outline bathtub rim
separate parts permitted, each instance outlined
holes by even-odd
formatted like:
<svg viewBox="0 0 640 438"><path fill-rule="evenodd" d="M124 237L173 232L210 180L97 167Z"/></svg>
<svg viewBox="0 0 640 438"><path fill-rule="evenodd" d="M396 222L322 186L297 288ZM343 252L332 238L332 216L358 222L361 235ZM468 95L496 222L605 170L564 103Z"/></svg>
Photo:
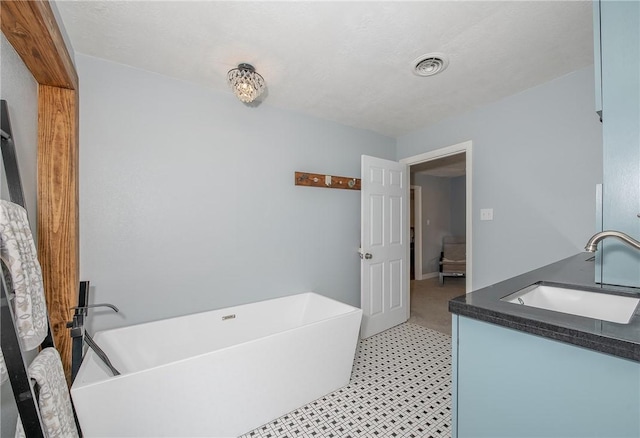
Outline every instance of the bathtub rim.
<svg viewBox="0 0 640 438"><path fill-rule="evenodd" d="M347 312L304 324L228 346L224 348L193 355L186 358L174 360L155 366L130 372L122 372L118 376L108 375L103 378L89 382L84 383L80 383L84 370L83 363L90 358L94 358L98 362L97 366L108 373L106 366L102 363L93 350L88 349L83 358L79 369L75 379L70 388L71 392L75 389L80 389L102 384L107 381L118 379L123 379L143 373L153 369L158 369L212 354L239 346L249 344L264 339L268 339L281 334L290 332L303 327L309 327L337 319L347 317L359 312L362 316L362 309L325 296L311 291L287 295L280 297L271 298L233 306L214 309L145 322L109 329L98 331L93 337L96 342L100 341L101 333L118 331L156 322L186 317L249 305L301 295L315 295L351 308Z"/></svg>

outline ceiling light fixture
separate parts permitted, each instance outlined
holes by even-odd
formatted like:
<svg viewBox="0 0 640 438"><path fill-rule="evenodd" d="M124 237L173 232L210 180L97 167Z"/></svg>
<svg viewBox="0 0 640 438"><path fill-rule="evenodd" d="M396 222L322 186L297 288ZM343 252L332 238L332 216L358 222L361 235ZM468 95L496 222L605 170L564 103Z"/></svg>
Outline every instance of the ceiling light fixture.
<svg viewBox="0 0 640 438"><path fill-rule="evenodd" d="M256 72L253 66L245 63L241 63L235 68L229 71L227 76L228 82L234 93L242 102L247 103L253 102L256 98L262 94L266 87L265 82L262 76Z"/></svg>
<svg viewBox="0 0 640 438"><path fill-rule="evenodd" d="M448 60L442 53L433 53L424 55L413 61L413 73L419 76L433 76L445 70L448 65Z"/></svg>

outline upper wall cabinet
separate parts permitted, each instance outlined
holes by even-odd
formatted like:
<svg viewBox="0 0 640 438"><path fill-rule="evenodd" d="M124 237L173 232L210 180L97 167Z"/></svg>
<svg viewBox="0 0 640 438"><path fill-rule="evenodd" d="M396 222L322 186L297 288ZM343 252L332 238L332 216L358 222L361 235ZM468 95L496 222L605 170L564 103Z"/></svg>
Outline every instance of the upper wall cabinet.
<svg viewBox="0 0 640 438"><path fill-rule="evenodd" d="M594 12L595 33L600 35L596 42L596 56L600 55L601 91L601 104L603 127L603 164L602 225L604 229L622 231L640 241L640 1L620 1L600 0L595 6ZM640 252L616 240L606 239L602 247L602 283L640 287Z"/></svg>

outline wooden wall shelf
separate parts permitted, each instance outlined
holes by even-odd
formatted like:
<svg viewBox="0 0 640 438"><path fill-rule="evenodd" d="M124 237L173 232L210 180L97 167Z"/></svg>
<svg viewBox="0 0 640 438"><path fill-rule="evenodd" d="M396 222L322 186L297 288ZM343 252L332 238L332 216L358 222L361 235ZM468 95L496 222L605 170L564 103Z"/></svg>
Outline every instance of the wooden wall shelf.
<svg viewBox="0 0 640 438"><path fill-rule="evenodd" d="M361 186L361 180L358 178L343 177L343 176L328 175L295 171L295 185L313 187L354 190L360 190Z"/></svg>

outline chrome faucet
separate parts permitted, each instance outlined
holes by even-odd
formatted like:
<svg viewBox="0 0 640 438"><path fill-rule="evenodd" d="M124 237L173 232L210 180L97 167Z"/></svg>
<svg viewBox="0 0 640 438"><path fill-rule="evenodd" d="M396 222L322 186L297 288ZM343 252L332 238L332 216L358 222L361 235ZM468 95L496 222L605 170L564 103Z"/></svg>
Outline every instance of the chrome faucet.
<svg viewBox="0 0 640 438"><path fill-rule="evenodd" d="M115 305L107 303L100 303L98 304L92 304L84 306L80 306L72 307L71 309L79 310L80 311L84 311L86 316L86 310L90 308L108 307L115 311L118 314L119 310Z"/></svg>
<svg viewBox="0 0 640 438"><path fill-rule="evenodd" d="M85 329L84 324L84 318L88 316L88 309L106 307L118 313L119 309L115 305L108 303L99 303L97 304L91 304L83 306L75 306L70 309L74 311L73 320L66 325L70 330L70 334L73 339L72 368L72 380L75 379L81 363L83 355L83 342L88 345L111 371L114 376L121 374L113 365L104 351L97 345L93 339Z"/></svg>
<svg viewBox="0 0 640 438"><path fill-rule="evenodd" d="M611 237L615 237L621 240L630 246L636 249L640 250L640 242L636 240L624 233L616 231L609 230L597 233L590 238L585 247L585 250L589 252L595 252L597 248L598 243L606 238Z"/></svg>

